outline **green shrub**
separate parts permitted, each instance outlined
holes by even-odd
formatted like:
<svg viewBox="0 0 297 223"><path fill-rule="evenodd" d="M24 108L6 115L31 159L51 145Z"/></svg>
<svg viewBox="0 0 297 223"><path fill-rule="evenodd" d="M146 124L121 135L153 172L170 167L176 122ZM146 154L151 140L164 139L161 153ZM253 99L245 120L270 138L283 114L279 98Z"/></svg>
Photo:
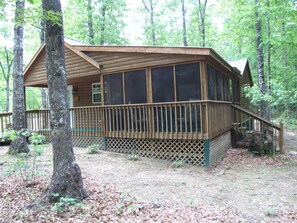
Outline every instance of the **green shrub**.
<svg viewBox="0 0 297 223"><path fill-rule="evenodd" d="M90 146L87 148L87 153L90 154L94 154L98 153L98 151L100 147L100 145L98 144L94 144Z"/></svg>
<svg viewBox="0 0 297 223"><path fill-rule="evenodd" d="M134 150L128 155L128 159L134 161L138 160L138 155L136 151Z"/></svg>
<svg viewBox="0 0 297 223"><path fill-rule="evenodd" d="M70 206L74 206L80 208L82 208L83 204L77 201L77 199L69 197L60 197L58 202L57 202L52 206L51 210L57 212L62 212L67 208ZM52 196L59 196L59 194L52 194Z"/></svg>
<svg viewBox="0 0 297 223"><path fill-rule="evenodd" d="M184 161L182 160L175 160L173 163L173 165L177 168L182 167L184 165Z"/></svg>

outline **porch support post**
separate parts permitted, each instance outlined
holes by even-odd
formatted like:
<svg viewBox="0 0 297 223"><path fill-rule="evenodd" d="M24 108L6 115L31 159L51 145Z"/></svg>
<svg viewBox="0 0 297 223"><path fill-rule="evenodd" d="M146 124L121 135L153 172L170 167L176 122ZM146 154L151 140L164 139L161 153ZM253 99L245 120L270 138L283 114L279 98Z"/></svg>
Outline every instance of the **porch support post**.
<svg viewBox="0 0 297 223"><path fill-rule="evenodd" d="M279 138L279 143L280 153L283 154L285 153L284 146L283 147L284 133L284 126L282 122L280 122Z"/></svg>
<svg viewBox="0 0 297 223"><path fill-rule="evenodd" d="M200 81L201 85L200 83L201 91L201 100L208 100L208 87L207 70L207 65L205 61L201 61L200 64Z"/></svg>
<svg viewBox="0 0 297 223"><path fill-rule="evenodd" d="M24 85L23 89L24 87L23 91L24 93L23 97L24 95L24 104L25 118L25 126L23 127L27 128L27 116L26 109L27 111L26 106L27 102L26 101L26 88Z"/></svg>
<svg viewBox="0 0 297 223"><path fill-rule="evenodd" d="M204 145L204 159L205 167L209 168L210 166L211 168L210 157L210 140L205 140L203 141Z"/></svg>

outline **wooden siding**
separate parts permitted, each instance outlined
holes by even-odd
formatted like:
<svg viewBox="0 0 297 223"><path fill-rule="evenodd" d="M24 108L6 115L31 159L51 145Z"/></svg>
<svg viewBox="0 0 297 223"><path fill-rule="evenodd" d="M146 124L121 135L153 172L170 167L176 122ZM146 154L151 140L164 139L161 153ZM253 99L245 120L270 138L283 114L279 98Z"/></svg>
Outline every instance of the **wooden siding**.
<svg viewBox="0 0 297 223"><path fill-rule="evenodd" d="M95 60L99 63L103 65L102 72L105 74L119 72L136 69L151 67L165 65L169 65L179 63L196 61L205 60L205 56L195 55L162 54L155 54L133 53L128 53L98 52L83 52Z"/></svg>
<svg viewBox="0 0 297 223"><path fill-rule="evenodd" d="M76 54L72 51L65 47L65 53L66 69L67 79L68 81L74 78L78 78L90 76L95 75L100 73L99 69L94 66ZM47 81L45 61L45 48L42 49L38 57L36 57L34 61L29 68L24 76L24 80L25 86L47 86Z"/></svg>
<svg viewBox="0 0 297 223"><path fill-rule="evenodd" d="M252 86L252 85L249 79L249 75L247 69L247 68L243 71L242 78L240 80L240 103L241 107L246 108L244 109L252 110L252 106L250 102L250 98L249 100L244 94L244 86L249 85L247 86Z"/></svg>
<svg viewBox="0 0 297 223"><path fill-rule="evenodd" d="M78 83L74 85L73 86L74 89L73 96L74 107L93 106L100 105L98 104L93 104L92 99L92 84L95 83L100 83L99 77L97 74L97 80L79 83Z"/></svg>

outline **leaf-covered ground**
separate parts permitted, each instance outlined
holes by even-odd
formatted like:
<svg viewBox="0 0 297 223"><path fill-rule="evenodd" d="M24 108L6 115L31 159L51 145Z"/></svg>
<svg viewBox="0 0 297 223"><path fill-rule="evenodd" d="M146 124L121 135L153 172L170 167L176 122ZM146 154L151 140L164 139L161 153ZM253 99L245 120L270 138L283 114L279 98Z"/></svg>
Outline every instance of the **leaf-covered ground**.
<svg viewBox="0 0 297 223"><path fill-rule="evenodd" d="M208 169L186 165L180 168L174 168L171 162L141 158L137 161L131 161L127 159L127 155L105 152L92 155L86 153L86 149L75 148L77 159L82 169L85 186L91 195L79 205L70 207L58 212L45 205L32 205L45 189L49 180L52 164L50 145L44 155L38 158L37 166L40 176L36 177L34 181L24 183L18 173L9 173L16 158L6 155L7 147L0 147L0 222L289 222L297 222L297 158L296 154L277 155L276 157L255 157L246 150L240 149L230 149L224 159L217 167Z"/></svg>

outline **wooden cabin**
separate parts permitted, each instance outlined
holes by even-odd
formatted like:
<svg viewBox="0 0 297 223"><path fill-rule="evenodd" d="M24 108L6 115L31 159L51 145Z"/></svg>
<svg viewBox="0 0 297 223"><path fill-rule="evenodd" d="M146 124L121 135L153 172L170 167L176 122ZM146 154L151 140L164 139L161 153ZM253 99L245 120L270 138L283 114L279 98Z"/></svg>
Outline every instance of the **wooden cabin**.
<svg viewBox="0 0 297 223"><path fill-rule="evenodd" d="M84 147L98 143L103 150L125 153L135 152L141 156L171 160L182 160L196 165L211 166L217 163L231 146L231 138L230 131L234 122L239 122L243 112L245 117L251 117L256 118L240 107L240 91L243 77L238 69L227 62L211 48L122 46L102 46L76 45L65 42L66 71L67 75L71 120L71 125L74 145ZM45 60L45 46L42 45L24 71L24 87L47 87ZM50 137L49 110L26 111L28 128ZM250 71L246 77L251 82Z"/></svg>
<svg viewBox="0 0 297 223"><path fill-rule="evenodd" d="M251 74L251 72L248 59L244 58L245 59L232 60L227 62L233 67L236 67L240 72L241 76L240 81L240 106L251 111L254 110L255 110L251 103L249 99L244 93L244 87L247 86L253 86L253 82Z"/></svg>

